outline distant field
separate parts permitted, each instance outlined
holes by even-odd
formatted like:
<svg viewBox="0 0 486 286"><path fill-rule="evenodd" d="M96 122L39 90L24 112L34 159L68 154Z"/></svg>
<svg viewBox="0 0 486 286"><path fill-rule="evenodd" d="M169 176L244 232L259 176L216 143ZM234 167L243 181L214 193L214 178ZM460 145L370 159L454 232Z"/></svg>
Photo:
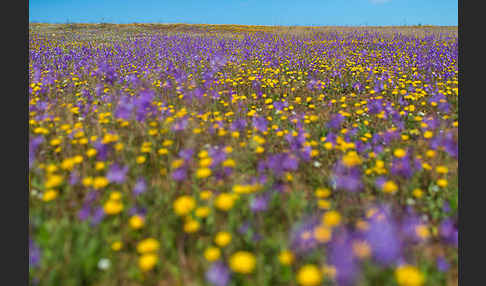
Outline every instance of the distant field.
<svg viewBox="0 0 486 286"><path fill-rule="evenodd" d="M31 285L357 285L361 286L390 285L458 285L458 63L457 27L292 27L167 24L29 24L29 272Z"/></svg>

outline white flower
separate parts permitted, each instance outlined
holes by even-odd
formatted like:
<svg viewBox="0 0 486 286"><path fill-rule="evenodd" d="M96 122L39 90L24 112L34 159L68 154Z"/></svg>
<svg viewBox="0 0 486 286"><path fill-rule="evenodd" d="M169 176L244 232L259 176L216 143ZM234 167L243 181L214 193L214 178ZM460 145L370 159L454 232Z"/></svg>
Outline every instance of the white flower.
<svg viewBox="0 0 486 286"><path fill-rule="evenodd" d="M111 265L111 264L110 260L106 258L103 258L99 260L98 265L97 265L99 269L103 270L107 270Z"/></svg>
<svg viewBox="0 0 486 286"><path fill-rule="evenodd" d="M427 220L428 222L428 216L425 214L422 215L422 220L426 222Z"/></svg>
<svg viewBox="0 0 486 286"><path fill-rule="evenodd" d="M314 167L318 168L319 167L322 165L320 162L316 161L313 162Z"/></svg>
<svg viewBox="0 0 486 286"><path fill-rule="evenodd" d="M415 204L415 200L411 198L408 198L406 201L407 204L410 205L414 205Z"/></svg>

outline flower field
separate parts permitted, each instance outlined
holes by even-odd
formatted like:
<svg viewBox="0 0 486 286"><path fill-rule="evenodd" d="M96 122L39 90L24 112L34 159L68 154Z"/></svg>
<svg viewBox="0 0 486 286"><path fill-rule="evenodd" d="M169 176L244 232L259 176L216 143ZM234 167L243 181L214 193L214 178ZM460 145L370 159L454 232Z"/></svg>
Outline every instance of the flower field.
<svg viewBox="0 0 486 286"><path fill-rule="evenodd" d="M61 25L29 24L29 272L31 285L363 285L457 285L458 281L458 62L457 28L419 27L356 28L187 25Z"/></svg>

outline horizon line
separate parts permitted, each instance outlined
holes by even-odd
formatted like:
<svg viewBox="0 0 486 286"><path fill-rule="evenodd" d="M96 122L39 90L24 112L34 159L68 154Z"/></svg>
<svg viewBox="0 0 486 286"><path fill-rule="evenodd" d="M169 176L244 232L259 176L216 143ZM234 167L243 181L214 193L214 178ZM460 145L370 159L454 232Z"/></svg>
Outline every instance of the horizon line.
<svg viewBox="0 0 486 286"><path fill-rule="evenodd" d="M417 24L388 25L376 25L370 24L364 25L357 25L337 24L333 25L305 24L296 24L280 25L258 24L235 24L237 23L229 24L203 23L172 22L132 22L128 23L112 22L106 22L102 21L98 22L90 21L92 22L68 22L70 21L62 22L47 22L32 20L34 21L29 20L29 24L51 24L56 25L79 24L99 25L101 24L124 25L144 24L155 25L210 25L223 26L227 25L250 26L255 26L278 27L295 27L293 26L302 27L397 27L412 26L416 26L449 27L458 27L458 25L448 25L426 24L419 23Z"/></svg>

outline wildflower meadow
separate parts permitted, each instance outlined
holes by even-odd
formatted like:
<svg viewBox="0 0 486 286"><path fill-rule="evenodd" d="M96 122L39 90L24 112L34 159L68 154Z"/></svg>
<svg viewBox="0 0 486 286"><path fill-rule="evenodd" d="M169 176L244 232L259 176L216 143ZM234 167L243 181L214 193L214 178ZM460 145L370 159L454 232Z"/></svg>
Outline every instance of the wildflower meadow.
<svg viewBox="0 0 486 286"><path fill-rule="evenodd" d="M458 285L458 46L457 27L281 27L225 25L73 24L52 25L31 23L29 27L29 277L31 285L209 285L221 286L254 285L397 285L401 286Z"/></svg>

